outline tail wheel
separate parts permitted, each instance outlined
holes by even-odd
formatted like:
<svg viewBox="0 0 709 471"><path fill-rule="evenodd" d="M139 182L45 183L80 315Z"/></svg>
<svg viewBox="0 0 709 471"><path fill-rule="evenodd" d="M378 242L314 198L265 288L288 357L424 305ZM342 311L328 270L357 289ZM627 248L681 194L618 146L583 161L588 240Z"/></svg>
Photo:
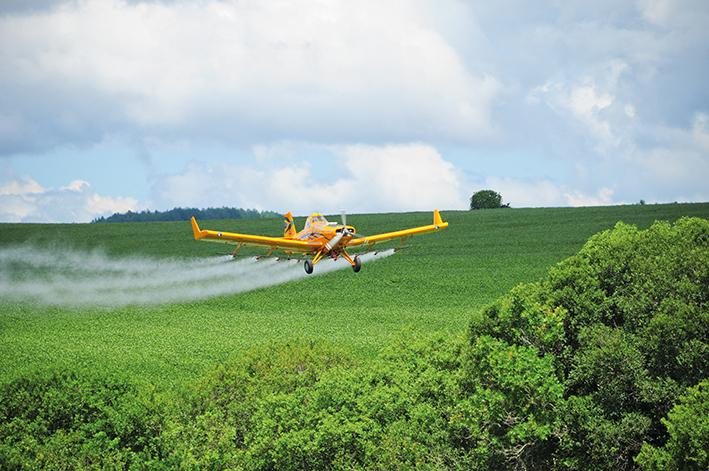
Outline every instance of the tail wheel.
<svg viewBox="0 0 709 471"><path fill-rule="evenodd" d="M311 274L313 271L314 266L311 260L305 260L304 265L304 269L307 274Z"/></svg>
<svg viewBox="0 0 709 471"><path fill-rule="evenodd" d="M353 269L355 273L359 272L361 269L361 261L359 257L355 255Z"/></svg>

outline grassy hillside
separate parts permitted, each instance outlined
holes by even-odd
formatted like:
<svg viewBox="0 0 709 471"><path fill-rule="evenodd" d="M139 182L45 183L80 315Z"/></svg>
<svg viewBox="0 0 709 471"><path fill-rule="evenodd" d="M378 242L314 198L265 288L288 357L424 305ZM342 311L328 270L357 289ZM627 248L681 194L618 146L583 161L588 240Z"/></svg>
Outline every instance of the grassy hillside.
<svg viewBox="0 0 709 471"><path fill-rule="evenodd" d="M413 239L411 248L387 258L365 265L359 275L345 270L256 291L191 303L106 310L53 308L0 301L0 380L5 381L21 375L27 370L64 367L123 373L134 379L176 385L194 377L213 364L272 339L323 339L338 345L362 359L370 358L403 329L462 333L472 315L518 283L538 278L549 266L577 251L589 236L622 220L646 228L656 219L674 220L682 216L709 217L709 203L588 208L508 209L473 212L442 212L451 225L446 231ZM193 241L188 222L97 225L60 225L0 224L0 247L24 244L47 246L58 251L68 248L101 248L111 256L200 257L228 252L228 248ZM431 213L351 215L348 222L367 234L430 223ZM278 219L203 222L205 228L280 235L281 223Z"/></svg>

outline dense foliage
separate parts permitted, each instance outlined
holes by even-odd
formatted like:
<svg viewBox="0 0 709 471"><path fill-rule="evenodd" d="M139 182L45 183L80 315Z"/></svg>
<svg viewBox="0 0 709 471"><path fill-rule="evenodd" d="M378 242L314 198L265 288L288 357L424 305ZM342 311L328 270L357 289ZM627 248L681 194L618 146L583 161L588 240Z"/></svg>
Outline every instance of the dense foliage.
<svg viewBox="0 0 709 471"><path fill-rule="evenodd" d="M247 209L226 207L198 209L199 208L185 208L177 207L170 210L162 211L156 211L145 210L138 212L129 211L125 213L115 213L108 217L100 217L93 220L92 223L117 222L144 222L167 221L187 221L193 216L199 219L253 219L279 217L278 213L271 211L259 211L255 209Z"/></svg>
<svg viewBox="0 0 709 471"><path fill-rule="evenodd" d="M673 225L659 221L646 231L622 223L591 238L577 254L554 266L542 280L518 286L474 319L464 337L439 336L416 339L415 332L401 337L372 362L358 363L326 344L302 341L264 347L216 369L191 387L168 400L121 383L83 382L69 374L9 383L0 394L0 466L110 467L116 465L154 467L277 469L377 468L556 469L707 469L709 442L709 220L687 217Z"/></svg>
<svg viewBox="0 0 709 471"><path fill-rule="evenodd" d="M0 469L43 469L120 468L137 464L156 465L159 461L159 439L164 420L165 407L152 388L139 388L122 380L93 377L63 371L35 375L0 386Z"/></svg>
<svg viewBox="0 0 709 471"><path fill-rule="evenodd" d="M502 197L499 193L492 190L480 190L473 194L470 200L470 210L485 209L493 209L502 207Z"/></svg>
<svg viewBox="0 0 709 471"><path fill-rule="evenodd" d="M645 442L636 461L644 468L653 470L676 469L706 469L709 464L709 447L707 441L709 434L709 380L705 379L695 387L688 389L686 394L680 398L679 403L672 408L667 419L661 419L669 434L669 438L663 447L657 448Z"/></svg>
<svg viewBox="0 0 709 471"><path fill-rule="evenodd" d="M590 466L606 469L631 469L644 442L647 449L639 463L648 467L659 459L649 457L652 447L668 442L667 429L662 420L681 396L707 376L709 359L709 220L681 219L675 226L660 221L644 232L620 222L615 228L592 237L579 253L556 265L542 281L518 287L487 310L483 326L472 326L510 344L531 346L553 361L557 376L566 389L554 451L549 457L556 463L573 468ZM693 438L707 448L709 437L705 429ZM706 460L695 464L697 469L704 469ZM685 449L669 447L673 452L684 453ZM679 463L683 458L672 455Z"/></svg>

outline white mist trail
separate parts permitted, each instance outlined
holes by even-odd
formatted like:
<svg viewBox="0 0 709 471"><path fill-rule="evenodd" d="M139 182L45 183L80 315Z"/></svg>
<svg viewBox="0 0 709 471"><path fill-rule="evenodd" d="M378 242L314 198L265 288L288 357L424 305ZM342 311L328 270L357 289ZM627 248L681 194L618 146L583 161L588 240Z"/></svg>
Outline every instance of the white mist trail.
<svg viewBox="0 0 709 471"><path fill-rule="evenodd" d="M187 260L140 257L110 257L99 251L57 250L25 246L0 248L0 299L37 303L47 305L87 307L117 307L129 305L159 304L192 301L222 295L239 293L350 267L344 260L334 261L329 259L319 262L313 275L306 275L300 260L250 259L234 260L229 256ZM392 255L393 249L376 253L360 255L363 263Z"/></svg>

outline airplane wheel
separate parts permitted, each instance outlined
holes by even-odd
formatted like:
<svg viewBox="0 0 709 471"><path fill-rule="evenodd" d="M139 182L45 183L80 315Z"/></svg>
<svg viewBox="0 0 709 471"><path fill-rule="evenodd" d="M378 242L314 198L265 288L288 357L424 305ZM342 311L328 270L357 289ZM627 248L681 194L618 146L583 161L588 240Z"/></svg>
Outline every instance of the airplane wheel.
<svg viewBox="0 0 709 471"><path fill-rule="evenodd" d="M313 271L314 267L312 261L308 260L307 259L304 263L304 267L305 271L307 274L311 274Z"/></svg>
<svg viewBox="0 0 709 471"><path fill-rule="evenodd" d="M353 269L355 273L359 272L361 269L361 261L359 257L355 255Z"/></svg>

